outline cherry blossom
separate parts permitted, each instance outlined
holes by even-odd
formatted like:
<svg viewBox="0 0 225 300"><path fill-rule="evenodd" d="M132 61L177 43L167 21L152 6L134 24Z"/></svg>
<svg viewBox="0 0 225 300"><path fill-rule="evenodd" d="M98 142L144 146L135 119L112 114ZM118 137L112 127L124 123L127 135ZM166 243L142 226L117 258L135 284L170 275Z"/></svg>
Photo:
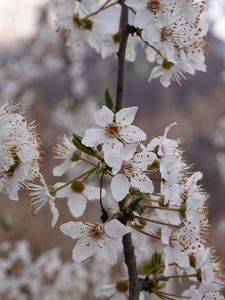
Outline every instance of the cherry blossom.
<svg viewBox="0 0 225 300"><path fill-rule="evenodd" d="M95 118L95 122L97 126L87 129L84 137L82 142L85 146L92 147L97 147L98 145L102 145L102 149L104 153L104 156L110 156L111 153L117 152L123 147L127 144L137 143L141 141L146 139L146 134L142 130L135 126L131 124L133 121L137 111L137 107L124 108L115 114L109 109L104 105L103 108L96 113Z"/></svg>
<svg viewBox="0 0 225 300"><path fill-rule="evenodd" d="M94 224L78 222L69 222L64 224L60 226L61 231L65 234L69 236L74 239L78 239L78 240L73 250L73 257L74 261L80 262L87 259L88 257L92 256L98 251L112 264L116 263L117 257L117 244L120 239L131 230L122 224L118 221L114 219L109 221L102 225L97 223Z"/></svg>
<svg viewBox="0 0 225 300"><path fill-rule="evenodd" d="M67 186L58 192L57 195L58 198L66 198L68 199L67 203L70 211L72 215L76 218L81 217L83 214L86 208L88 200L89 201L99 199L100 195L100 188L99 188L82 183L84 182L78 181L74 181L71 185ZM106 196L106 191L102 188L102 197ZM63 186L63 183L60 185Z"/></svg>
<svg viewBox="0 0 225 300"><path fill-rule="evenodd" d="M28 184L28 188L30 191L31 202L32 214L35 215L40 212L40 211L48 202L52 215L52 222L51 224L53 228L56 225L59 215L58 209L56 208L55 203L55 197L53 194L54 189L52 186L52 194L51 191L51 187L47 186L43 176L44 175L40 174L40 184L35 183L31 182Z"/></svg>
<svg viewBox="0 0 225 300"><path fill-rule="evenodd" d="M150 178L146 175L148 171L147 170L156 159L156 155L150 152L144 151L134 154L135 148L126 146L122 149L119 155L114 155L110 157L106 162L112 167L112 171L115 175L112 179L111 186L112 194L116 201L120 201L124 199L129 192L130 188L132 187L137 189L144 193L152 193L154 189L153 183Z"/></svg>
<svg viewBox="0 0 225 300"><path fill-rule="evenodd" d="M81 157L81 153L74 145L71 140L66 136L64 136L61 143L56 145L54 148L55 156L55 158L59 159L63 159L63 162L59 165L54 168L53 171L54 176L61 176L70 169L74 168L79 161Z"/></svg>

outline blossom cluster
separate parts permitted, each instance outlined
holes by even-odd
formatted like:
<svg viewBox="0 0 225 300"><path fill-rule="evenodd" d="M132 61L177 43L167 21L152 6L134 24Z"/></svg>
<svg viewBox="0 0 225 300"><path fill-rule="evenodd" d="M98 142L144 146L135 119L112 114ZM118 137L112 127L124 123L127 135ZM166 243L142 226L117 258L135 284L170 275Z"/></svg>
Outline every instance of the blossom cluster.
<svg viewBox="0 0 225 300"><path fill-rule="evenodd" d="M34 122L28 124L22 114L15 113L19 106L8 102L0 108L0 154L1 158L0 163L0 191L5 192L9 194L9 198L15 201L19 200L18 195L18 191L25 185L27 180L33 180L39 176L39 172L41 159L40 140L36 123Z"/></svg>
<svg viewBox="0 0 225 300"><path fill-rule="evenodd" d="M99 264L101 258L97 257L92 263L86 264L77 264L73 262L63 261L58 247L43 253L34 260L33 255L32 248L26 240L20 240L15 242L7 241L0 244L0 299L11 300L15 299L20 300L59 300L63 299L68 300L81 300L86 298L89 290L95 293L96 286L99 282L106 283L110 280L110 268L105 264ZM89 277L89 273L95 271L95 276Z"/></svg>
<svg viewBox="0 0 225 300"><path fill-rule="evenodd" d="M196 71L206 71L205 58L207 51L207 44L204 39L207 32L207 26L202 17L205 7L205 0L182 0L178 1L174 0L126 0L125 4L128 8L129 19L128 32L128 40L126 58L130 61L135 61L137 45L139 44L146 50L146 57L149 62L158 64L153 69L149 78L150 81L154 78L160 77L161 82L166 88L170 85L172 81L176 81L180 84L181 80L185 78L185 74L189 74L194 75ZM87 43L105 58L118 52L121 33L119 30L121 7L120 1L112 0L84 0L80 1L76 0L64 0L57 3L55 8L56 20L56 24L59 32L63 37L67 45L75 47Z"/></svg>
<svg viewBox="0 0 225 300"><path fill-rule="evenodd" d="M77 241L73 250L73 260L80 263L97 254L111 264L115 264L121 251L121 238L131 232L137 252L144 252L139 261L143 271L139 275L149 279L149 292L166 299L167 291L165 283L170 279L176 278L180 279L187 278L196 282L183 295L192 299L224 299L220 292L224 285L223 265L208 242L210 228L207 217L207 196L199 183L202 178L202 172L192 172L190 166L184 161L183 152L180 147L181 139L170 139L168 136L170 129L177 124L175 122L166 128L163 135L152 139L146 145L142 144L147 138L146 134L133 123L138 107L131 107L122 109L116 113L106 105L95 113L95 125L85 131L84 138L74 134L73 139L63 135L61 142L54 147L55 156L60 162L53 170L54 176L59 177L76 169L76 177L66 182L60 181L51 186L47 185L43 176L39 170L39 145L36 132L31 125L32 132L22 116L13 112L14 107L8 104L1 108L2 125L0 134L4 138L1 147L7 156L0 156L0 162L3 172L2 182L14 182L5 189L11 199L16 187L27 186L31 200L32 213L36 215L45 204L49 204L53 217L52 226L56 225L59 215L59 211L56 204L58 198L66 199L69 210L74 218L82 217L89 201L99 201L102 213L101 222L71 221L60 226L61 231ZM162 254L152 253L146 249L152 248L152 240L157 250L161 248ZM105 287L99 292L104 296ZM96 182L95 177L101 179ZM170 275L173 271L177 275ZM150 261L151 268L148 267ZM127 290L124 295L125 299Z"/></svg>

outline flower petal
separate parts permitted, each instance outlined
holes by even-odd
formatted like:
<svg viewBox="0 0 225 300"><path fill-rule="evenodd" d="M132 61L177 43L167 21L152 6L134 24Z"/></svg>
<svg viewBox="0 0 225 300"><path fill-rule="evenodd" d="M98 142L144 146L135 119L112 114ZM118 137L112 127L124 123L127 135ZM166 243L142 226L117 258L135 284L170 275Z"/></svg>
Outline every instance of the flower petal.
<svg viewBox="0 0 225 300"><path fill-rule="evenodd" d="M70 236L72 239L76 239L87 236L88 231L89 227L81 222L67 222L69 223L65 223L60 226L60 230L66 235Z"/></svg>
<svg viewBox="0 0 225 300"><path fill-rule="evenodd" d="M54 201L49 201L49 204L52 215L52 221L51 225L53 228L56 224L58 220L59 216L59 212L55 205Z"/></svg>
<svg viewBox="0 0 225 300"><path fill-rule="evenodd" d="M104 143L106 139L105 132L104 134L104 129L97 127L93 127L91 128L86 130L84 138L82 140L82 144L88 147L92 147L97 146L100 144Z"/></svg>
<svg viewBox="0 0 225 300"><path fill-rule="evenodd" d="M118 202L123 200L129 192L130 187L130 183L128 179L125 175L121 174L118 174L112 178L111 187L112 194L116 201L118 201Z"/></svg>
<svg viewBox="0 0 225 300"><path fill-rule="evenodd" d="M121 127L120 136L126 143L136 143L141 141L146 140L146 135L142 130L137 127L133 125L129 125L131 126L123 126Z"/></svg>
<svg viewBox="0 0 225 300"><path fill-rule="evenodd" d="M107 238L105 238L102 244L101 242L99 245L100 249L101 247L102 253L103 255L110 264L115 264L117 260L117 252L115 247L111 240Z"/></svg>
<svg viewBox="0 0 225 300"><path fill-rule="evenodd" d="M107 159L111 154L112 153L119 152L120 150L123 146L123 144L119 141L116 139L107 139L107 140L103 146L102 149L104 153L104 157Z"/></svg>
<svg viewBox="0 0 225 300"><path fill-rule="evenodd" d="M85 185L85 190L84 188L83 195L89 200L95 200L100 198L100 188L95 187L91 186ZM102 196L103 198L106 194L106 193L105 189L102 189Z"/></svg>
<svg viewBox="0 0 225 300"><path fill-rule="evenodd" d="M132 231L131 230L129 227L128 227L119 222L118 220L114 219L104 224L104 229L107 235L113 238L120 238L126 234Z"/></svg>
<svg viewBox="0 0 225 300"><path fill-rule="evenodd" d="M84 237L86 238L79 239L73 249L73 260L77 262L81 262L86 259L92 256L96 253L97 249L97 242L89 237Z"/></svg>
<svg viewBox="0 0 225 300"><path fill-rule="evenodd" d="M133 121L135 116L138 109L138 107L131 107L127 108L124 108L117 112L116 117L116 123L118 123L120 125L130 125Z"/></svg>
<svg viewBox="0 0 225 300"><path fill-rule="evenodd" d="M67 159L65 160L59 165L53 168L53 175L56 176L61 176L66 172L75 166L77 162L72 162L71 160Z"/></svg>
<svg viewBox="0 0 225 300"><path fill-rule="evenodd" d="M104 106L100 110L96 112L95 117L95 121L97 125L101 127L105 127L109 124L113 122L114 114L108 107Z"/></svg>
<svg viewBox="0 0 225 300"><path fill-rule="evenodd" d="M170 237L172 233L172 232L170 228L162 228L161 231L161 242L165 245L169 245Z"/></svg>
<svg viewBox="0 0 225 300"><path fill-rule="evenodd" d="M144 174L140 174L142 175L136 176L131 178L131 186L140 190L141 192L146 193L152 193L154 191L154 187L152 181Z"/></svg>
<svg viewBox="0 0 225 300"><path fill-rule="evenodd" d="M86 208L87 203L87 199L81 193L77 193L73 192L69 198L67 203L70 211L72 215L76 218L81 217L83 214Z"/></svg>

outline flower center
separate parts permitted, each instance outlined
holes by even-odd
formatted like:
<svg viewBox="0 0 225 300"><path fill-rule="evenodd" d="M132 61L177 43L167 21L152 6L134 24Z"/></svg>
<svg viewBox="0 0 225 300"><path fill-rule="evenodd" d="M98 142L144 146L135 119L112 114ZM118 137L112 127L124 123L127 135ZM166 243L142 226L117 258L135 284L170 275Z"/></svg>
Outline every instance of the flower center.
<svg viewBox="0 0 225 300"><path fill-rule="evenodd" d="M20 164L20 160L19 157L15 154L13 154L13 158L14 164L10 167L8 171L6 172L9 177L12 177L13 176L15 171L16 171L16 168L17 170ZM14 148L12 151L14 152Z"/></svg>
<svg viewBox="0 0 225 300"><path fill-rule="evenodd" d="M99 240L102 239L105 234L104 229L104 227L100 224L93 224L95 225L90 226L88 234L88 236L95 240Z"/></svg>
<svg viewBox="0 0 225 300"><path fill-rule="evenodd" d="M109 138L116 138L118 137L120 132L120 128L118 124L114 123L109 124L107 127L106 125L105 132L106 136Z"/></svg>
<svg viewBox="0 0 225 300"><path fill-rule="evenodd" d="M173 33L173 30L167 26L165 26L161 28L161 42L167 41L168 40L172 37Z"/></svg>
<svg viewBox="0 0 225 300"><path fill-rule="evenodd" d="M81 158L81 152L77 150L75 150L72 155L71 160L72 162L79 161Z"/></svg>
<svg viewBox="0 0 225 300"><path fill-rule="evenodd" d="M128 280L119 280L121 281L117 281L116 284L116 288L120 293L124 293L128 291Z"/></svg>
<svg viewBox="0 0 225 300"><path fill-rule="evenodd" d="M88 30L90 31L92 29L93 23L90 19L82 18L80 18L78 14L75 14L73 17L73 22L75 27L81 29Z"/></svg>
<svg viewBox="0 0 225 300"><path fill-rule="evenodd" d="M161 6L161 0L149 0L148 4L147 5L147 9L153 12L155 12L159 10Z"/></svg>
<svg viewBox="0 0 225 300"><path fill-rule="evenodd" d="M123 161L122 164L121 168L121 172L128 177L131 177L133 173L133 166L131 162L129 162Z"/></svg>
<svg viewBox="0 0 225 300"><path fill-rule="evenodd" d="M77 193L82 193L82 192L85 188L84 184L82 182L78 181L74 181L71 185L72 190Z"/></svg>
<svg viewBox="0 0 225 300"><path fill-rule="evenodd" d="M121 35L118 31L117 33L113 35L113 40L115 44L118 44L120 42L121 38Z"/></svg>

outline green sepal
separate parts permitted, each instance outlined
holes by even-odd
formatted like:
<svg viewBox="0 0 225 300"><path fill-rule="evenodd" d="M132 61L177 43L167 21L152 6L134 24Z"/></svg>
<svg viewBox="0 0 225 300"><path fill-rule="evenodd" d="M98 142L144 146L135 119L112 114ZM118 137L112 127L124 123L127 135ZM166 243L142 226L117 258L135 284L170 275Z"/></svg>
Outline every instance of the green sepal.
<svg viewBox="0 0 225 300"><path fill-rule="evenodd" d="M100 175L102 173L103 169L101 165L98 165L95 172L96 172L96 175Z"/></svg>
<svg viewBox="0 0 225 300"><path fill-rule="evenodd" d="M73 139L72 141L74 145L75 145L77 149L91 156L95 156L96 158L96 153L92 148L84 146L81 141L82 141L82 137L79 136L75 134L73 134Z"/></svg>
<svg viewBox="0 0 225 300"><path fill-rule="evenodd" d="M112 97L109 89L107 88L105 91L105 104L112 112L113 110L113 106L114 108Z"/></svg>

